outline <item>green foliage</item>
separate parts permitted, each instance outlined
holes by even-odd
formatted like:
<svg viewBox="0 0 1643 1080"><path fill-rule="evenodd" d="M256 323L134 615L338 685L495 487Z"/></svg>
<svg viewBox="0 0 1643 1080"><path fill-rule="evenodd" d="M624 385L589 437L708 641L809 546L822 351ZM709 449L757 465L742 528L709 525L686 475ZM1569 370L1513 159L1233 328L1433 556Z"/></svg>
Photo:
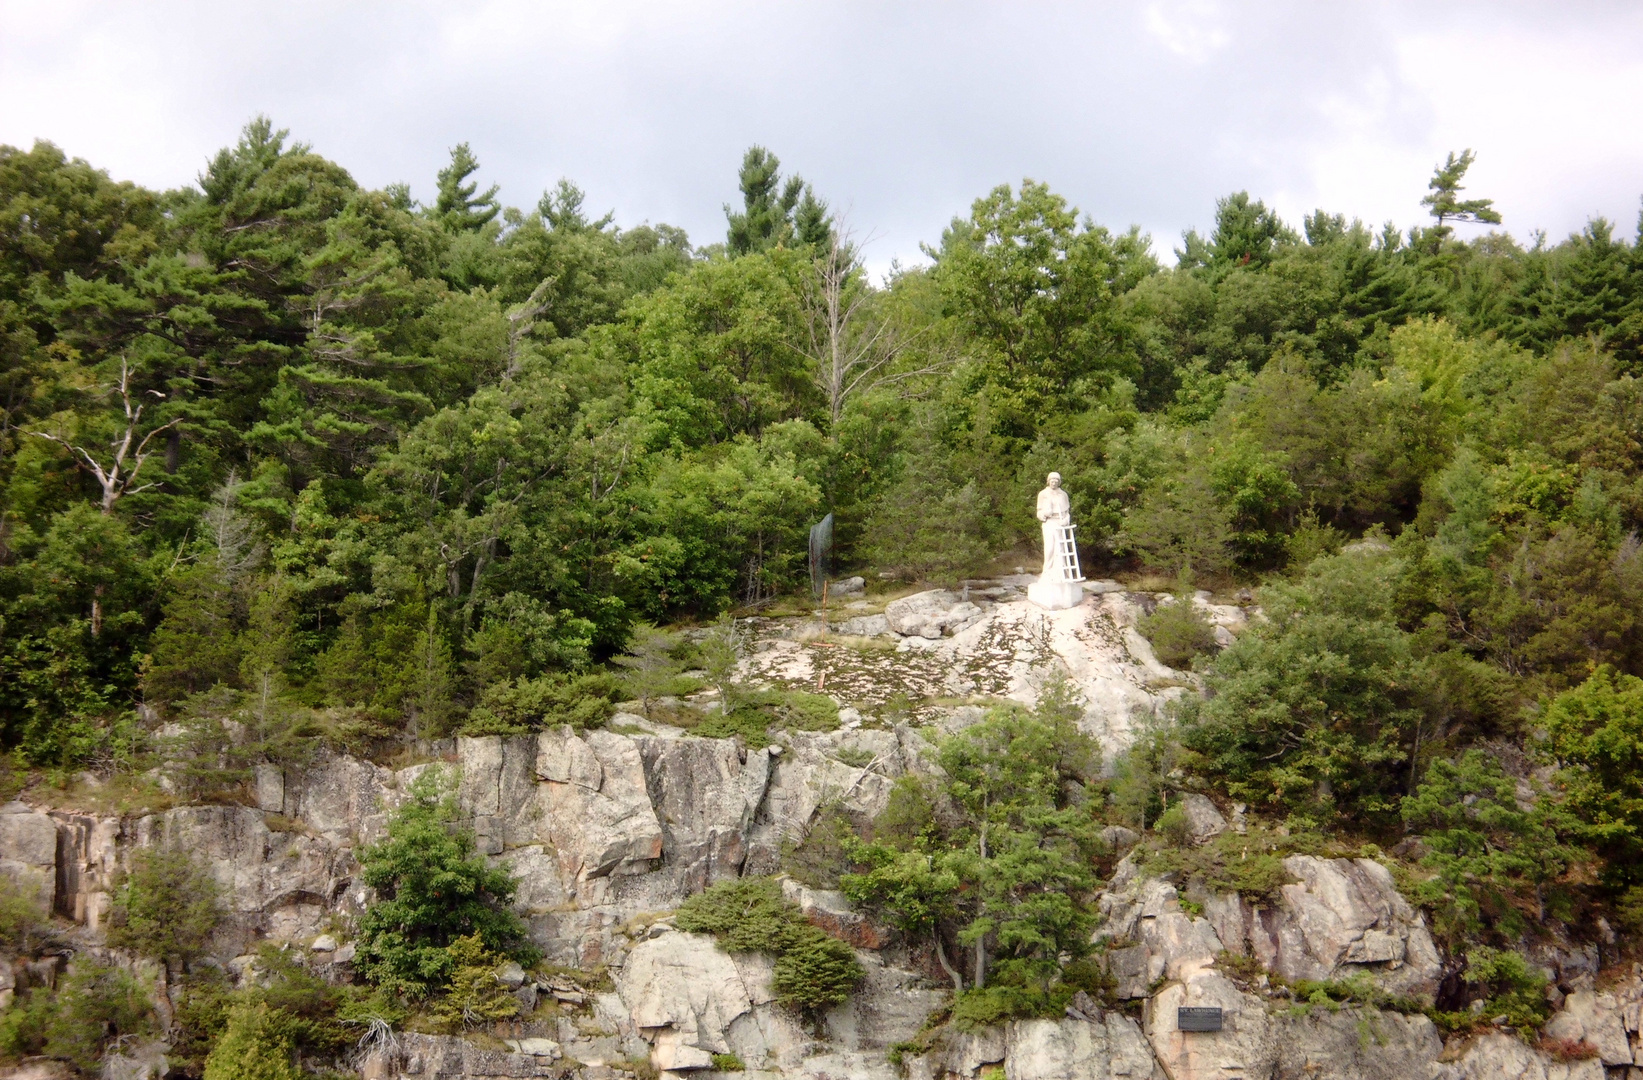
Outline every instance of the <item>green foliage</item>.
<svg viewBox="0 0 1643 1080"><path fill-rule="evenodd" d="M1385 820L1397 809L1396 793L1408 769L1408 748L1420 717L1422 673L1409 635L1396 623L1390 600L1401 565L1388 555L1362 550L1319 560L1296 583L1273 583L1261 594L1268 620L1255 626L1217 656L1205 670L1212 697L1185 700L1182 740L1205 775L1225 783L1229 795L1310 823L1326 824L1346 814L1364 820Z"/></svg>
<svg viewBox="0 0 1643 1080"><path fill-rule="evenodd" d="M1643 707L1643 680L1601 666L1584 683L1550 701L1543 719L1550 738L1546 750L1564 766L1558 778L1568 792L1567 809L1579 818L1588 837L1607 858L1608 875L1621 885L1635 883L1638 856L1643 853Z"/></svg>
<svg viewBox="0 0 1643 1080"><path fill-rule="evenodd" d="M637 699L648 717L653 700L670 692L683 666L674 656L681 643L677 635L641 622L633 627L633 636L626 654L612 661L625 670L624 688Z"/></svg>
<svg viewBox="0 0 1643 1080"><path fill-rule="evenodd" d="M24 889L10 876L0 875L0 952L16 956L31 955L52 929L48 914L41 904L37 891Z"/></svg>
<svg viewBox="0 0 1643 1080"><path fill-rule="evenodd" d="M1063 472L1092 577L1142 569L1217 575L1216 587L1261 586L1266 620L1214 655L1196 626L1152 627L1160 655L1199 666L1205 691L1113 765L1106 812L1138 827L1156 823L1166 791L1206 783L1296 825L1389 833L1434 761L1462 762L1480 742L1553 755L1563 770L1544 796L1578 818L1563 886L1577 893L1592 861L1612 897L1637 884L1624 680L1643 675L1643 439L1643 263L1635 240L1606 220L1526 248L1500 232L1462 237L1457 222L1493 223L1494 207L1462 190L1472 154L1449 155L1428 184L1429 227L1369 229L1346 214L1318 211L1293 227L1249 191L1217 200L1213 231L1185 235L1175 267L1159 266L1144 235L1106 230L1036 180L985 193L931 247L931 265L868 280L843 244L845 330L830 322L818 279L836 239L826 204L758 147L744 158L726 246L699 253L669 225L619 229L568 179L523 208L504 208L466 143L455 147L426 209L401 185L374 192L261 116L186 189L163 194L118 181L46 143L0 150L0 741L25 768L143 773L160 763L183 798L235 799L258 762L296 764L324 738L362 752L401 737L597 725L619 692L604 673L632 671L642 704L662 692L666 664L632 627L760 605L807 584L806 528L832 510L839 566L952 581L1037 542L1029 498L1048 470ZM700 649L726 708L698 731L763 740L773 726L827 725L801 703L760 699L734 684L739 633ZM949 791L928 792L942 811L877 842L941 859L979 846L979 812ZM1455 902L1532 911L1570 899L1497 865L1513 844L1485 828L1497 899L1452 883L1477 868L1426 869ZM951 942L1000 897L980 889L937 923ZM838 342L880 366L846 387L827 375ZM1431 852L1452 840L1476 859L1470 825L1424 817ZM129 437L147 459L109 482L107 448ZM1504 810L1493 778L1441 780ZM999 923L965 938L993 951Z"/></svg>
<svg viewBox="0 0 1643 1080"><path fill-rule="evenodd" d="M779 881L769 878L749 877L721 883L684 901L674 921L679 930L712 934L730 952L765 952L776 958L773 986L779 1000L805 1010L819 1010L845 1001L865 975L850 946L830 937L806 921L796 905L784 899Z"/></svg>
<svg viewBox="0 0 1643 1080"><path fill-rule="evenodd" d="M744 204L742 212L724 208L728 221L727 248L732 257L766 251L776 246L813 245L825 243L832 229L832 218L828 216L826 203L817 199L811 187L796 175L781 182L779 158L765 148L755 145L746 152L738 177Z"/></svg>
<svg viewBox="0 0 1643 1080"><path fill-rule="evenodd" d="M429 1006L428 1013L435 1022L457 1031L491 1023L517 1015L521 1009L519 1003L499 980L497 973L505 958L487 950L478 935L468 935L455 940L447 947L450 975L443 991Z"/></svg>
<svg viewBox="0 0 1643 1080"><path fill-rule="evenodd" d="M54 992L41 988L30 991L0 1018L0 1052L13 1059L39 1054L64 1059L86 1074L96 1072L106 1051L123 1039L153 1034L157 1028L146 988L120 969L83 957L75 959Z"/></svg>
<svg viewBox="0 0 1643 1080"><path fill-rule="evenodd" d="M130 869L116 886L107 934L109 945L129 949L141 956L185 962L205 952L226 913L221 903L216 879L185 850L147 848L134 853Z"/></svg>
<svg viewBox="0 0 1643 1080"><path fill-rule="evenodd" d="M593 672L573 675L554 673L535 678L492 684L484 692L462 727L462 733L468 735L515 735L566 724L579 731L601 725L613 713L612 705L623 689L619 681L607 673Z"/></svg>
<svg viewBox="0 0 1643 1080"><path fill-rule="evenodd" d="M1259 826L1251 826L1243 832L1226 831L1202 844L1189 844L1175 839L1166 847L1144 845L1136 850L1136 857L1149 873L1175 878L1184 883L1198 883L1209 894L1237 893L1252 903L1269 903L1276 899L1280 887L1292 880L1283 865L1283 858L1292 852L1306 850L1306 840L1297 836L1280 836ZM1175 804L1163 817L1177 811L1180 804ZM1158 832L1166 831L1161 817Z"/></svg>
<svg viewBox="0 0 1643 1080"><path fill-rule="evenodd" d="M986 986L990 971L1003 986L1047 990L1067 959L1085 956L1093 923L1086 899L1097 883L1091 864L1100 843L1089 806L1072 803L1066 794L1073 783L1094 781L1099 772L1099 749L1076 728L1080 710L1069 684L1053 681L1042 689L1035 713L1005 707L941 744L938 758L946 777L942 794L960 816L945 823L924 819L915 806L926 798L910 784L900 788L899 811L876 843L847 845L847 852L862 870L841 877L841 888L856 902L871 905L910 935L932 934L940 961L960 989L963 980L946 956L943 937L950 932L973 953L971 982L977 990Z"/></svg>
<svg viewBox="0 0 1643 1080"><path fill-rule="evenodd" d="M448 827L456 815L453 801L441 795L441 774L431 769L413 781L408 800L390 818L387 839L359 851L362 881L377 891L378 899L359 920L357 967L373 983L415 998L426 997L451 979L457 959L448 949L457 939L476 935L487 951L524 962L535 960L520 919L508 908L517 884L505 868L493 868L475 851L472 833Z"/></svg>
<svg viewBox="0 0 1643 1080"><path fill-rule="evenodd" d="M298 1080L303 1074L295 1063L295 1051L291 1038L278 1021L278 1015L265 1004L241 1006L232 1011L220 1040L206 1059L203 1075L206 1080Z"/></svg>
<svg viewBox="0 0 1643 1080"><path fill-rule="evenodd" d="M1174 603L1161 605L1151 614L1141 619L1138 628L1151 644L1158 659L1169 667L1190 670L1195 657L1212 654L1218 649L1213 627L1193 605L1190 596L1177 597Z"/></svg>
<svg viewBox="0 0 1643 1080"><path fill-rule="evenodd" d="M1467 952L1465 975L1467 983L1482 993L1484 1002L1483 1015L1493 1018L1504 1018L1506 1024L1527 1038L1549 1018L1551 1008L1545 996L1546 976L1516 951L1478 947Z"/></svg>
<svg viewBox="0 0 1643 1080"><path fill-rule="evenodd" d="M1538 919L1545 917L1546 894L1581 855L1569 841L1578 825L1552 792L1539 785L1518 782L1507 776L1497 760L1482 750L1469 750L1456 761L1434 760L1417 792L1403 800L1402 817L1419 834L1428 849L1420 864L1433 875L1418 885L1417 897L1437 914L1436 927L1453 939L1475 935L1487 924L1511 936L1523 932L1522 920L1512 902L1518 892L1532 892Z"/></svg>
<svg viewBox="0 0 1643 1080"><path fill-rule="evenodd" d="M735 1072L744 1071L746 1067L742 1060L735 1054L716 1054L711 1055L712 1069L719 1071Z"/></svg>

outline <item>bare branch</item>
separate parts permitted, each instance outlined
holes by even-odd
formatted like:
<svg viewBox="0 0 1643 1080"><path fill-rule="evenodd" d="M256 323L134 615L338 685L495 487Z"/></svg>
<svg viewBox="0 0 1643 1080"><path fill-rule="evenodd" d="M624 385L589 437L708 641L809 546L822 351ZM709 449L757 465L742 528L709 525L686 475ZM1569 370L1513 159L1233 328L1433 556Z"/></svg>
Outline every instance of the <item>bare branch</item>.
<svg viewBox="0 0 1643 1080"><path fill-rule="evenodd" d="M63 437L46 432L34 431L29 433L58 444L68 450L76 465L92 474L102 489L101 510L104 515L109 515L120 498L159 486L159 482L135 486L137 477L150 454L148 447L155 436L180 424L180 417L150 430L142 437L133 452L132 444L137 435L145 405L133 403L130 391L130 369L126 358L122 356L119 383L110 390L119 394L125 422L124 432L111 443L112 462L106 466L84 447L71 443ZM166 395L150 389L150 394L163 399Z"/></svg>

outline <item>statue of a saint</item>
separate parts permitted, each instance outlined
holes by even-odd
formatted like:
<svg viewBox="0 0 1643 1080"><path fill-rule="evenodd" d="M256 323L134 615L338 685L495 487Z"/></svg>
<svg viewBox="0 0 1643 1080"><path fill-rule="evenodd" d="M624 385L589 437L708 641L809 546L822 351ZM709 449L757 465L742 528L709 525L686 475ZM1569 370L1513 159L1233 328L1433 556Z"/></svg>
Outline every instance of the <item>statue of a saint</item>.
<svg viewBox="0 0 1643 1080"><path fill-rule="evenodd" d="M1062 489L1060 473L1048 474L1046 487L1037 494L1036 514L1041 526L1044 554L1043 568L1039 579L1028 587L1028 598L1043 608L1055 610L1077 607L1083 600L1082 575L1079 564L1071 517L1069 495Z"/></svg>
<svg viewBox="0 0 1643 1080"><path fill-rule="evenodd" d="M1041 578L1047 583L1062 581L1064 576L1061 571L1059 561L1063 528L1071 524L1070 497L1061 487L1061 475L1052 471L1047 478L1046 487L1037 494L1036 515L1041 524L1044 555Z"/></svg>

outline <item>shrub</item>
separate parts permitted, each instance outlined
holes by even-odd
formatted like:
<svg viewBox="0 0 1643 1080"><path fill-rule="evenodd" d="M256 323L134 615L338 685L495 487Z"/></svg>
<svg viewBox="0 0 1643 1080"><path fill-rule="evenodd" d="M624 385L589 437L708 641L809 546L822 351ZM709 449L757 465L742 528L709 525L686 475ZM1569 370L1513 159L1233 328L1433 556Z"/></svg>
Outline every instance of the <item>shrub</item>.
<svg viewBox="0 0 1643 1080"><path fill-rule="evenodd" d="M152 958L186 961L205 952L223 916L216 880L184 851L148 849L135 853L131 868L116 888L108 933L108 944Z"/></svg>
<svg viewBox="0 0 1643 1080"><path fill-rule="evenodd" d="M494 684L485 689L461 730L465 735L507 735L522 734L564 724L578 730L599 726L611 716L613 703L622 695L622 684L615 676L603 671L578 674L551 673L534 679L523 678Z"/></svg>
<svg viewBox="0 0 1643 1080"><path fill-rule="evenodd" d="M1169 843L1177 847L1184 847L1192 841L1191 824L1182 805L1178 803L1167 808L1160 816L1155 825L1156 832Z"/></svg>
<svg viewBox="0 0 1643 1080"><path fill-rule="evenodd" d="M713 934L728 952L768 952L776 957L773 986L779 1001L801 1009L815 1010L845 1001L865 974L849 945L828 936L805 920L796 905L785 900L777 880L754 877L721 883L685 901L673 921L681 931Z"/></svg>
<svg viewBox="0 0 1643 1080"><path fill-rule="evenodd" d="M743 1061L733 1053L720 1054L716 1053L711 1055L712 1068L718 1071L731 1072L737 1072L744 1071L746 1067Z"/></svg>
<svg viewBox="0 0 1643 1080"><path fill-rule="evenodd" d="M1306 846L1306 838L1277 836L1253 824L1245 833L1225 832L1198 846L1178 846L1172 849L1138 848L1137 855L1151 875L1176 875L1188 882L1197 881L1210 893L1234 892L1253 902L1268 901L1276 897L1279 887L1293 880L1283 866L1284 855Z"/></svg>
<svg viewBox="0 0 1643 1080"><path fill-rule="evenodd" d="M295 1063L295 1046L276 1010L271 1010L267 1004L239 1006L232 1011L222 1037L206 1059L203 1080L301 1080L302 1073Z"/></svg>
<svg viewBox="0 0 1643 1080"><path fill-rule="evenodd" d="M774 967L772 987L780 1001L805 1009L820 1009L845 1002L864 976L863 969L849 945L807 925L796 931L793 944L777 957Z"/></svg>
<svg viewBox="0 0 1643 1080"><path fill-rule="evenodd" d="M769 742L769 728L803 731L832 731L838 727L839 706L827 695L796 691L763 690L751 693L743 692L736 695L730 712L719 711L705 718L692 728L693 733L701 737L718 738L740 737L747 745L758 746Z"/></svg>
<svg viewBox="0 0 1643 1080"><path fill-rule="evenodd" d="M443 993L429 1009L430 1017L450 1029L473 1027L518 1015L519 1003L497 978L497 971L505 959L486 949L478 934L457 938L446 950L450 958L451 974Z"/></svg>
<svg viewBox="0 0 1643 1080"><path fill-rule="evenodd" d="M1546 977L1517 952L1480 946L1467 954L1466 981L1484 992L1485 1006L1482 1015L1487 1018L1504 1017L1506 1024L1526 1037L1544 1024L1550 1014L1550 1006L1545 997Z"/></svg>
<svg viewBox="0 0 1643 1080"><path fill-rule="evenodd" d="M0 1039L9 1055L43 1054L67 1060L85 1073L95 1072L106 1049L125 1038L154 1033L153 1014L146 989L128 974L113 967L80 957L74 961L54 996L43 990L32 991L24 1002L6 1014Z"/></svg>
<svg viewBox="0 0 1643 1080"><path fill-rule="evenodd" d="M1172 668L1189 670L1195 657L1215 654L1217 646L1213 628L1192 603L1190 596L1182 596L1172 603L1159 606L1154 613L1139 620L1138 630L1152 644L1157 660Z"/></svg>
<svg viewBox="0 0 1643 1080"><path fill-rule="evenodd" d="M409 800L390 819L387 839L358 853L364 883L377 890L379 898L360 919L356 966L369 981L416 998L426 997L446 982L456 968L449 946L459 938L477 934L487 950L528 963L538 956L527 943L523 922L508 908L517 885L505 867L492 868L476 851L472 831L447 827L458 814L453 802L441 792L442 776L438 770L428 770L412 784Z"/></svg>

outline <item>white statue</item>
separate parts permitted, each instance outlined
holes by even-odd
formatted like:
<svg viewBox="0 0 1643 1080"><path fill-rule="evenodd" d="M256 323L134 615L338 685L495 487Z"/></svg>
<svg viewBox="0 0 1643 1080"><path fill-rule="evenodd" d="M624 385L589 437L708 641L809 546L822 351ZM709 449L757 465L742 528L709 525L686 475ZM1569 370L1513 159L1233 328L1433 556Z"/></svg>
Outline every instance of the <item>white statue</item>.
<svg viewBox="0 0 1643 1080"><path fill-rule="evenodd" d="M1038 493L1036 503L1036 515L1041 524L1044 555L1041 576L1047 582L1062 580L1058 565L1063 527L1071 525L1070 498L1061 486L1061 475L1052 471L1047 478L1046 487Z"/></svg>
<svg viewBox="0 0 1643 1080"><path fill-rule="evenodd" d="M1071 520L1069 495L1061 488L1061 474L1053 472L1048 475L1045 488L1037 494L1036 515L1041 524L1044 557L1041 575L1028 589L1029 599L1047 609L1064 609L1076 606L1083 601L1082 575L1078 559L1074 527Z"/></svg>

